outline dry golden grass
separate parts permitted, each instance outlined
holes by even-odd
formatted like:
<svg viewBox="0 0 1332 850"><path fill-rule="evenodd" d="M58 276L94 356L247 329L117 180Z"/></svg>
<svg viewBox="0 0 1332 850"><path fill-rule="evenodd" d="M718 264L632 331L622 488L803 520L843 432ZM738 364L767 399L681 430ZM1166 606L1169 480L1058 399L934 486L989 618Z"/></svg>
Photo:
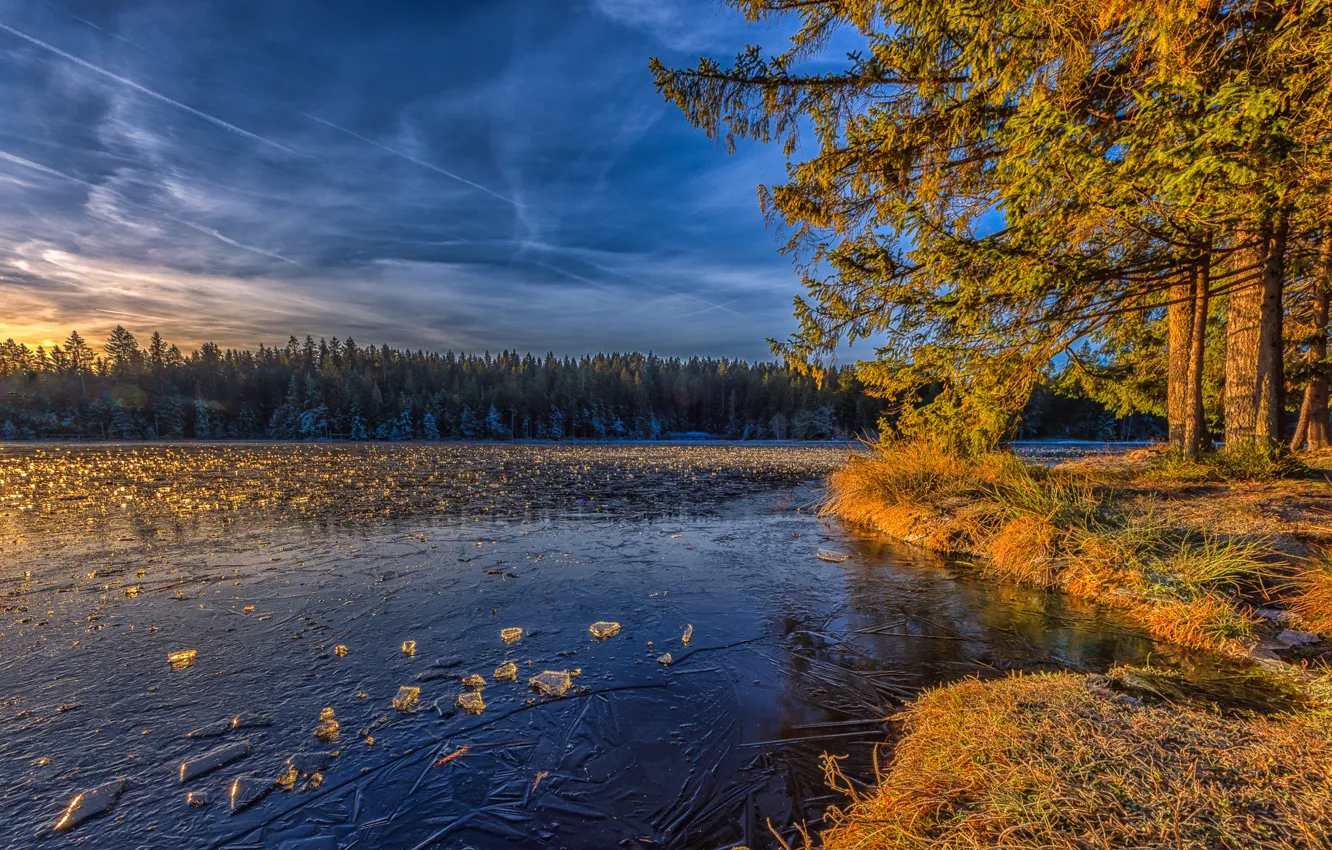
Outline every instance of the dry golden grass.
<svg viewBox="0 0 1332 850"><path fill-rule="evenodd" d="M1137 603L1130 608L1154 636L1186 648L1218 651L1231 655L1243 655L1247 653L1252 642L1255 619L1238 610L1233 601L1213 592L1188 600L1169 598Z"/></svg>
<svg viewBox="0 0 1332 850"><path fill-rule="evenodd" d="M1291 607L1306 627L1323 634L1332 633L1332 552L1323 549L1313 560L1310 567L1293 580L1296 589Z"/></svg>
<svg viewBox="0 0 1332 850"><path fill-rule="evenodd" d="M1153 500L1163 498L1158 475L1136 475L1126 462L1052 469L1026 464L1007 452L964 458L923 442L888 442L855 457L830 477L825 513L934 550L973 555L988 575L1051 587L1132 610L1157 637L1190 647L1244 655L1253 643L1252 619L1238 597L1242 590L1271 584L1268 538L1251 534L1220 534L1167 520ZM1307 608L1316 605L1312 587Z"/></svg>
<svg viewBox="0 0 1332 850"><path fill-rule="evenodd" d="M927 692L905 715L905 733L874 794L855 797L849 809L829 812L830 828L821 835L824 850L962 850L967 847L1015 850L1106 850L1110 848L1315 850L1332 846L1332 714L1323 705L1298 715L1243 719L1180 705L1146 705L1092 686L1092 680L1068 674L1041 674L985 683L971 680ZM834 761L829 761L829 777L840 786Z"/></svg>

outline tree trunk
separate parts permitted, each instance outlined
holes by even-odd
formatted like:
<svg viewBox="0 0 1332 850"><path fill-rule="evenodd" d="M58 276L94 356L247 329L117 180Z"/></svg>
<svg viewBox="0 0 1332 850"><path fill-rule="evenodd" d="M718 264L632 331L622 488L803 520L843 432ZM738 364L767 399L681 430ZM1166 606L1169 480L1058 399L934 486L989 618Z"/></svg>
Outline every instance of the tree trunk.
<svg viewBox="0 0 1332 850"><path fill-rule="evenodd" d="M1203 391L1207 325L1210 305L1210 277L1211 247L1210 240L1200 257L1194 274L1193 311L1185 404L1186 415L1183 444L1183 453L1190 458L1197 458L1207 443L1207 438Z"/></svg>
<svg viewBox="0 0 1332 850"><path fill-rule="evenodd" d="M1195 266L1190 277L1169 286L1167 316L1168 328L1167 351L1167 419L1169 443L1172 451L1186 452L1186 435L1190 413L1188 407L1190 365L1195 307L1197 270Z"/></svg>
<svg viewBox="0 0 1332 850"><path fill-rule="evenodd" d="M1279 216L1265 260L1261 290L1262 294L1259 334L1259 386L1257 428L1254 438L1261 447L1270 449L1282 444L1286 438L1285 425L1284 337L1283 324L1285 258L1289 219L1288 214L1284 209Z"/></svg>
<svg viewBox="0 0 1332 850"><path fill-rule="evenodd" d="M1324 235L1322 250L1322 262L1314 277L1312 324L1309 348L1305 358L1310 373L1301 406L1299 422L1291 444L1291 451L1298 451L1307 446L1310 451L1319 451L1332 444L1332 428L1329 424L1329 381L1326 367L1323 362L1327 353L1327 329L1330 295L1332 291L1332 235Z"/></svg>
<svg viewBox="0 0 1332 850"><path fill-rule="evenodd" d="M1253 248L1237 253L1237 263L1246 270L1240 277L1243 281L1229 296L1226 361L1225 438L1227 447L1251 445L1269 450L1284 437L1284 378L1282 358L1282 304L1287 216L1283 213L1274 227L1266 225L1248 238L1255 243Z"/></svg>
<svg viewBox="0 0 1332 850"><path fill-rule="evenodd" d="M1260 385L1258 370L1259 329L1262 300L1259 265L1268 241L1265 234L1251 236L1259 241L1258 247L1234 254L1234 262L1241 268L1256 267L1237 276L1241 281L1229 294L1227 314L1226 355L1225 361L1224 438L1228 449L1254 442L1258 412L1258 389Z"/></svg>

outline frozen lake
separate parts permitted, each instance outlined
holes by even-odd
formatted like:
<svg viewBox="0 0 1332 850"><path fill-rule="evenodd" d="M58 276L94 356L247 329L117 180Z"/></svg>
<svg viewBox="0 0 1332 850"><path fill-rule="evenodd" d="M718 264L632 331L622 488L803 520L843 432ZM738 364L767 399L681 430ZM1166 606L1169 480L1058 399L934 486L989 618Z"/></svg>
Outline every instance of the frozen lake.
<svg viewBox="0 0 1332 850"><path fill-rule="evenodd" d="M768 820L786 836L840 800L824 786L820 755L845 755L848 775L869 781L874 747L891 743L887 718L924 686L1018 669L1103 669L1115 661L1142 661L1154 648L1119 614L1038 590L986 583L963 567L825 523L813 515L822 477L847 451L823 446L663 445L45 445L0 448L2 556L0 562L0 845L17 847L274 848L553 847L771 847ZM67 832L50 831L75 794L125 780L110 809ZM545 670L573 674L563 698L535 693L528 680ZM484 678L479 715L456 707L470 674ZM181 765L211 754L235 758L182 783ZM257 801L233 813L228 791L239 777ZM414 710L400 712L392 702L403 686L420 688ZM599 641L588 630L597 621L619 622L619 633ZM327 708L338 723L337 735L316 731ZM172 667L168 654L195 649L193 661ZM513 681L494 677L508 661L517 667ZM500 639L507 627L524 630L517 642Z"/></svg>

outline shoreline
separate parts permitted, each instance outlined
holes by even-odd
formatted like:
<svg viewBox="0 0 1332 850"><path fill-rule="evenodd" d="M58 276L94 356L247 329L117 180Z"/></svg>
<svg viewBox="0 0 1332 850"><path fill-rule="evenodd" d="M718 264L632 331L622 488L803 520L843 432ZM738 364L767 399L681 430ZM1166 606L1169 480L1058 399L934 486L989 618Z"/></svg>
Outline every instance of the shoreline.
<svg viewBox="0 0 1332 850"><path fill-rule="evenodd" d="M1328 642L1312 632L1332 633L1332 525L1317 520L1332 509L1332 480L1317 457L1301 479L1228 480L1201 466L1172 463L1148 452L1041 467L1006 453L961 460L919 444L878 445L832 473L822 514L941 554L969 556L981 573L995 579L1040 585L1127 610L1154 637L1215 658L1219 675L1206 687L1183 673L1131 666L1095 676L1068 672L955 682L923 693L898 716L901 734L875 788L861 792L839 777L835 758L825 757L829 783L849 796L849 806L831 808L818 845L828 850L932 850L936 848L1243 847L1308 850L1332 845L1332 675L1327 669Z"/></svg>

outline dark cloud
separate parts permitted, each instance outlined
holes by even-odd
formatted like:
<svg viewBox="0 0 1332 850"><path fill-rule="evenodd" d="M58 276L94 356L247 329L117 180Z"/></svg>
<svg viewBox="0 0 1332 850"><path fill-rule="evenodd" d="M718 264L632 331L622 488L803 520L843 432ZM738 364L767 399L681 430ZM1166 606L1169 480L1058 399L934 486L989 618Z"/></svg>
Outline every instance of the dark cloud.
<svg viewBox="0 0 1332 850"><path fill-rule="evenodd" d="M0 333L40 342L75 324L93 334L119 321L136 330L159 329L181 340L249 344L308 333L427 347L584 351L631 348L765 357L764 337L785 335L797 282L756 208L755 186L782 178L779 152L757 147L726 158L656 95L646 68L652 54L681 62L764 36L709 0L492 0L408 3L243 0L0 0L0 291L8 306Z"/></svg>

